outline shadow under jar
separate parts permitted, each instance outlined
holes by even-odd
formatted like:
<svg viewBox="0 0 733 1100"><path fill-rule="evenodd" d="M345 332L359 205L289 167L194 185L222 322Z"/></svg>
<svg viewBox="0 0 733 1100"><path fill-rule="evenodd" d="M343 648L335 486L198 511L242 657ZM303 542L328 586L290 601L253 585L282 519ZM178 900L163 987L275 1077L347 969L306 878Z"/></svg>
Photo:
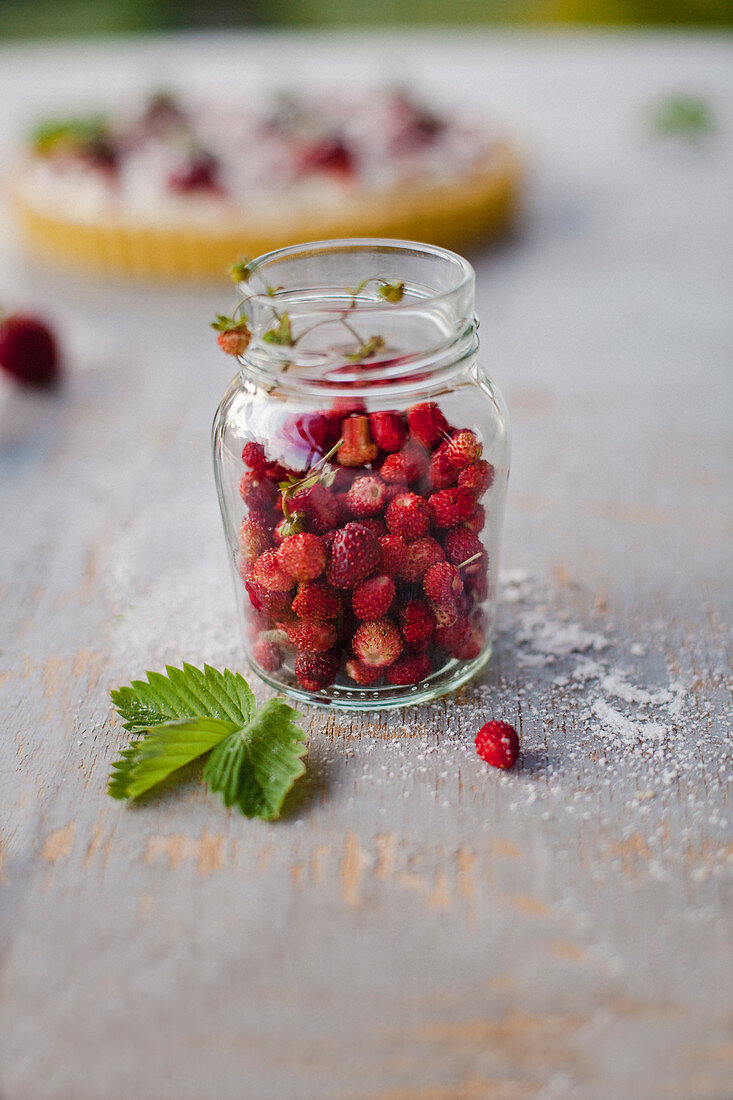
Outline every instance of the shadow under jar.
<svg viewBox="0 0 733 1100"><path fill-rule="evenodd" d="M215 472L246 655L256 674L279 691L308 703L358 709L390 707L433 699L468 681L489 660L495 611L499 548L509 464L508 421L503 399L478 362L473 269L461 256L426 244L386 240L340 240L304 244L269 253L246 265L239 311L247 321L251 339L214 419L213 436Z"/></svg>

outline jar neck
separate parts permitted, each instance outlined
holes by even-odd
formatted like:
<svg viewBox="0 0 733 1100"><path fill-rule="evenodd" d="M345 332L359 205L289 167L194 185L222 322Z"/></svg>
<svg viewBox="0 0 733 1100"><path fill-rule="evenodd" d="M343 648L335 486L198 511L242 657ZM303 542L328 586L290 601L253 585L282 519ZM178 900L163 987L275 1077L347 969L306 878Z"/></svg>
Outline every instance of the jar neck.
<svg viewBox="0 0 733 1100"><path fill-rule="evenodd" d="M273 252L247 265L238 309L251 331L250 344L240 361L242 377L264 384L317 390L367 390L377 385L398 388L413 385L440 384L448 376L464 368L477 349L477 325L473 309L474 273L466 261L452 252L409 242L347 240L312 244Z"/></svg>

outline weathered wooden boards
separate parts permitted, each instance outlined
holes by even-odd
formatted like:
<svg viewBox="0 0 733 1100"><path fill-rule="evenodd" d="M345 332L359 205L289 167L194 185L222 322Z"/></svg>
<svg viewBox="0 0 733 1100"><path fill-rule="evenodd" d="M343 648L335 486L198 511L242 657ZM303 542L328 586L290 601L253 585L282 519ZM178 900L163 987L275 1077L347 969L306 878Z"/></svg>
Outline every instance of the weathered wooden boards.
<svg viewBox="0 0 733 1100"><path fill-rule="evenodd" d="M124 738L107 705L107 689L168 661L239 665L234 613L208 457L208 426L228 371L206 331L210 314L228 304L229 290L148 293L72 282L28 269L12 250L0 253L0 298L43 305L65 328L70 382L58 399L3 394L0 415L1 552L0 757L0 1096L5 1100L470 1100L474 1098L715 1098L730 1096L730 750L731 470L729 288L730 46L705 38L536 39L456 36L324 40L264 38L2 51L0 92L12 118L111 80L115 89L149 71L214 73L234 62L350 74L407 73L495 108L526 136L533 162L526 228L518 240L492 255L476 255L484 355L512 410L515 432L501 621L495 656L483 681L433 706L375 717L312 712L309 769L282 822L268 826L229 815L193 781L131 811L103 793L110 761ZM654 98L679 89L706 93L724 128L701 146L656 143L645 128L644 109ZM512 775L489 774L472 749L475 728L493 714L518 722L524 739L521 768Z"/></svg>

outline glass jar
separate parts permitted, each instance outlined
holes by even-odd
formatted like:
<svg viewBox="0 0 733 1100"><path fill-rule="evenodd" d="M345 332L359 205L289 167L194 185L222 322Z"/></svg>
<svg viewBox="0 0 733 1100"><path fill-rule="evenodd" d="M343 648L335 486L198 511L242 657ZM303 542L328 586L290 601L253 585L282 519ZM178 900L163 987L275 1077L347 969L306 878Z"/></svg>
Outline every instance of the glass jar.
<svg viewBox="0 0 733 1100"><path fill-rule="evenodd" d="M509 464L508 420L502 397L479 364L473 269L460 255L429 245L402 241L359 239L317 242L281 249L254 260L241 270L239 314L245 320L248 345L216 415L213 430L215 472L246 655L256 674L279 691L310 703L348 708L382 708L430 700L467 682L489 659L495 612L499 548Z"/></svg>

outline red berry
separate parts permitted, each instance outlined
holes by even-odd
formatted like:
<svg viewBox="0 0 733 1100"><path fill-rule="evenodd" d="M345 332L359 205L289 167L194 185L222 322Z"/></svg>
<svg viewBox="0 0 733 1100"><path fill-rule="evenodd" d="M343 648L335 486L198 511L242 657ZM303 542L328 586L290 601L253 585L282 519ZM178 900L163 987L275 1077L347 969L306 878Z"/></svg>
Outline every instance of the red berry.
<svg viewBox="0 0 733 1100"><path fill-rule="evenodd" d="M483 530L486 520L486 515L485 510L482 505L477 504L469 516L463 522L463 526L477 535Z"/></svg>
<svg viewBox="0 0 733 1100"><path fill-rule="evenodd" d="M387 535L387 528L382 518L371 517L369 518L359 519L359 523L371 531L378 540Z"/></svg>
<svg viewBox="0 0 733 1100"><path fill-rule="evenodd" d="M406 440L407 432L402 418L399 413L392 411L378 411L370 414L369 419L372 438L380 449L387 452L398 452Z"/></svg>
<svg viewBox="0 0 733 1100"><path fill-rule="evenodd" d="M454 433L445 448L445 455L457 470L461 470L471 465L479 460L482 452L482 446L474 432L466 429Z"/></svg>
<svg viewBox="0 0 733 1100"><path fill-rule="evenodd" d="M409 583L415 583L420 582L430 567L435 563L444 561L444 553L442 548L436 540L428 536L411 541L407 546L404 560L399 570L400 579Z"/></svg>
<svg viewBox="0 0 733 1100"><path fill-rule="evenodd" d="M483 649L486 643L486 638L482 629L474 624L470 624L468 634L452 647L451 655L461 660L472 660L479 656Z"/></svg>
<svg viewBox="0 0 733 1100"><path fill-rule="evenodd" d="M219 164L218 158L203 150L196 150L191 153L187 162L172 172L168 178L168 185L174 191L183 193L200 190L217 192L221 191L221 186L218 180ZM229 335L222 332L222 336Z"/></svg>
<svg viewBox="0 0 733 1100"><path fill-rule="evenodd" d="M238 325L233 327L219 332L217 340L222 350L228 355L237 356L243 355L249 345L251 338L251 333L245 322L242 322Z"/></svg>
<svg viewBox="0 0 733 1100"><path fill-rule="evenodd" d="M450 655L455 656L454 650L460 649L463 645L467 644L471 633L471 622L464 616L459 616L454 622L449 625L439 627L435 632L433 641Z"/></svg>
<svg viewBox="0 0 733 1100"><path fill-rule="evenodd" d="M393 622L388 617L375 621L362 623L355 632L352 641L352 647L355 654L363 663L369 666L383 668L394 662L403 650L403 644L399 632Z"/></svg>
<svg viewBox="0 0 733 1100"><path fill-rule="evenodd" d="M382 618L387 612L392 602L395 592L395 586L393 580L388 576L382 574L368 578L354 589L352 597L352 607L354 612L360 620L376 620Z"/></svg>
<svg viewBox="0 0 733 1100"><path fill-rule="evenodd" d="M242 462L252 470L261 476L265 476L268 464L263 444L253 441L248 441L244 446L242 452Z"/></svg>
<svg viewBox="0 0 733 1100"><path fill-rule="evenodd" d="M298 649L310 653L323 653L331 649L335 642L337 635L334 626L330 623L323 623L298 621L285 627L289 641Z"/></svg>
<svg viewBox="0 0 733 1100"><path fill-rule="evenodd" d="M293 535L301 533L304 529L306 521L305 513L296 511L288 517L283 517L276 525L273 532L273 540L276 546L280 546L285 540Z"/></svg>
<svg viewBox="0 0 733 1100"><path fill-rule="evenodd" d="M249 508L257 510L266 510L273 505L277 496L277 490L271 480L253 471L244 472L239 484L239 491L242 498Z"/></svg>
<svg viewBox="0 0 733 1100"><path fill-rule="evenodd" d="M4 319L0 325L0 367L18 383L31 388L50 386L60 380L61 366L56 339L47 324L38 317L21 314L12 314Z"/></svg>
<svg viewBox="0 0 733 1100"><path fill-rule="evenodd" d="M312 580L322 574L326 566L326 558L325 547L322 540L315 534L304 532L286 538L276 551L278 561L282 569L296 581L305 581Z"/></svg>
<svg viewBox="0 0 733 1100"><path fill-rule="evenodd" d="M447 456L443 448L439 448L434 454L430 463L428 474L430 488L435 491L447 488L454 485L456 481L457 472L455 467Z"/></svg>
<svg viewBox="0 0 733 1100"><path fill-rule="evenodd" d="M244 584L251 604L257 612L267 614L276 622L287 622L293 619L290 592L270 591L250 576Z"/></svg>
<svg viewBox="0 0 733 1100"><path fill-rule="evenodd" d="M383 674L383 669L378 666L373 666L367 665L356 659L352 658L346 661L345 668L347 675L356 683L362 686L372 686L380 680Z"/></svg>
<svg viewBox="0 0 733 1100"><path fill-rule="evenodd" d="M339 521L340 515L338 503L335 497L322 483L319 482L308 488L300 490L293 494L291 504L293 509L301 511L305 514L308 523L314 532L322 534L334 527Z"/></svg>
<svg viewBox="0 0 733 1100"><path fill-rule="evenodd" d="M318 654L308 653L299 653L294 664L294 670L297 681L302 688L308 691L317 691L330 685L335 679L339 664L338 655L332 651Z"/></svg>
<svg viewBox="0 0 733 1100"><path fill-rule="evenodd" d="M253 645L251 653L252 659L263 669L269 672L273 672L279 669L282 663L282 655L279 647L275 642L264 637L260 637L258 641Z"/></svg>
<svg viewBox="0 0 733 1100"><path fill-rule="evenodd" d="M292 609L301 620L308 622L326 622L339 616L342 606L340 597L334 590L322 582L314 582L308 581L299 584L296 596L292 603Z"/></svg>
<svg viewBox="0 0 733 1100"><path fill-rule="evenodd" d="M336 453L336 457L340 465L352 467L364 466L372 462L377 458L378 448L371 438L368 416L362 415L353 415L348 417L342 422L341 431L343 442Z"/></svg>
<svg viewBox="0 0 733 1100"><path fill-rule="evenodd" d="M484 460L480 460L461 470L458 476L458 486L471 492L477 500L481 497L493 483L495 473L493 465Z"/></svg>
<svg viewBox="0 0 733 1100"><path fill-rule="evenodd" d="M385 671L388 682L396 686L405 686L417 683L425 679L432 671L430 657L425 652L408 654L400 658Z"/></svg>
<svg viewBox="0 0 733 1100"><path fill-rule="evenodd" d="M389 505L385 513L385 521L390 533L400 535L409 541L425 536L429 530L431 514L425 501L419 496L413 493L405 492L397 496Z"/></svg>
<svg viewBox="0 0 733 1100"><path fill-rule="evenodd" d="M420 443L410 439L399 453L389 454L380 467L380 474L383 480L391 483L404 484L411 483L420 479L427 471L429 462L428 453Z"/></svg>
<svg viewBox="0 0 733 1100"><path fill-rule="evenodd" d="M470 558L477 554L483 555L466 567L463 572L464 577L479 574L485 564L485 550L481 541L473 532L462 526L449 529L445 536L443 544L447 560L456 566L460 566Z"/></svg>
<svg viewBox="0 0 733 1100"><path fill-rule="evenodd" d="M272 546L272 538L268 530L256 513L251 513L243 519L238 532L238 537L241 554L244 562L250 564Z"/></svg>
<svg viewBox="0 0 733 1100"><path fill-rule="evenodd" d="M379 543L371 531L358 523L352 521L336 532L331 544L330 559L327 572L329 582L337 588L353 588L367 578L378 566L381 556Z"/></svg>
<svg viewBox="0 0 733 1100"><path fill-rule="evenodd" d="M385 501L385 486L381 479L375 476L364 476L356 479L351 486L346 495L346 503L351 514L360 518L365 517L374 517L379 515L384 511Z"/></svg>
<svg viewBox="0 0 733 1100"><path fill-rule="evenodd" d="M439 527L445 528L455 526L467 519L474 510L475 502L473 495L467 490L455 487L441 490L430 496L428 503L434 523Z"/></svg>
<svg viewBox="0 0 733 1100"><path fill-rule="evenodd" d="M272 592L282 592L293 588L295 583L293 578L283 570L277 556L277 551L270 549L260 555L253 564L250 575L252 580L266 590Z"/></svg>
<svg viewBox="0 0 733 1100"><path fill-rule="evenodd" d="M436 625L436 637L438 636L438 632L456 623L459 617L459 611L458 606L455 600L446 600L440 603L431 601L431 609L435 617Z"/></svg>
<svg viewBox="0 0 733 1100"><path fill-rule="evenodd" d="M423 587L427 596L438 604L442 604L455 599L462 593L463 589L462 579L456 566L446 561L441 561L430 566L423 578Z"/></svg>
<svg viewBox="0 0 733 1100"><path fill-rule="evenodd" d="M426 647L435 630L435 617L428 603L421 599L414 599L407 602L400 613L399 619L401 631L408 648L421 649Z"/></svg>
<svg viewBox="0 0 733 1100"><path fill-rule="evenodd" d="M433 401L412 406L407 412L407 418L410 430L413 436L426 447L433 447L448 434L448 424L443 414L437 405Z"/></svg>
<svg viewBox="0 0 733 1100"><path fill-rule="evenodd" d="M407 545L401 536L388 534L379 538L379 542L381 554L381 572L390 576L397 575L405 558L407 550Z"/></svg>
<svg viewBox="0 0 733 1100"><path fill-rule="evenodd" d="M351 153L340 136L329 136L315 143L305 150L302 156L301 166L303 171L324 171L333 172L343 175L351 175L355 167L352 153Z"/></svg>
<svg viewBox="0 0 733 1100"><path fill-rule="evenodd" d="M498 720L492 720L482 726L475 738L476 749L479 756L492 766L505 769L513 767L517 760L520 748L518 736L515 728L506 722Z"/></svg>

